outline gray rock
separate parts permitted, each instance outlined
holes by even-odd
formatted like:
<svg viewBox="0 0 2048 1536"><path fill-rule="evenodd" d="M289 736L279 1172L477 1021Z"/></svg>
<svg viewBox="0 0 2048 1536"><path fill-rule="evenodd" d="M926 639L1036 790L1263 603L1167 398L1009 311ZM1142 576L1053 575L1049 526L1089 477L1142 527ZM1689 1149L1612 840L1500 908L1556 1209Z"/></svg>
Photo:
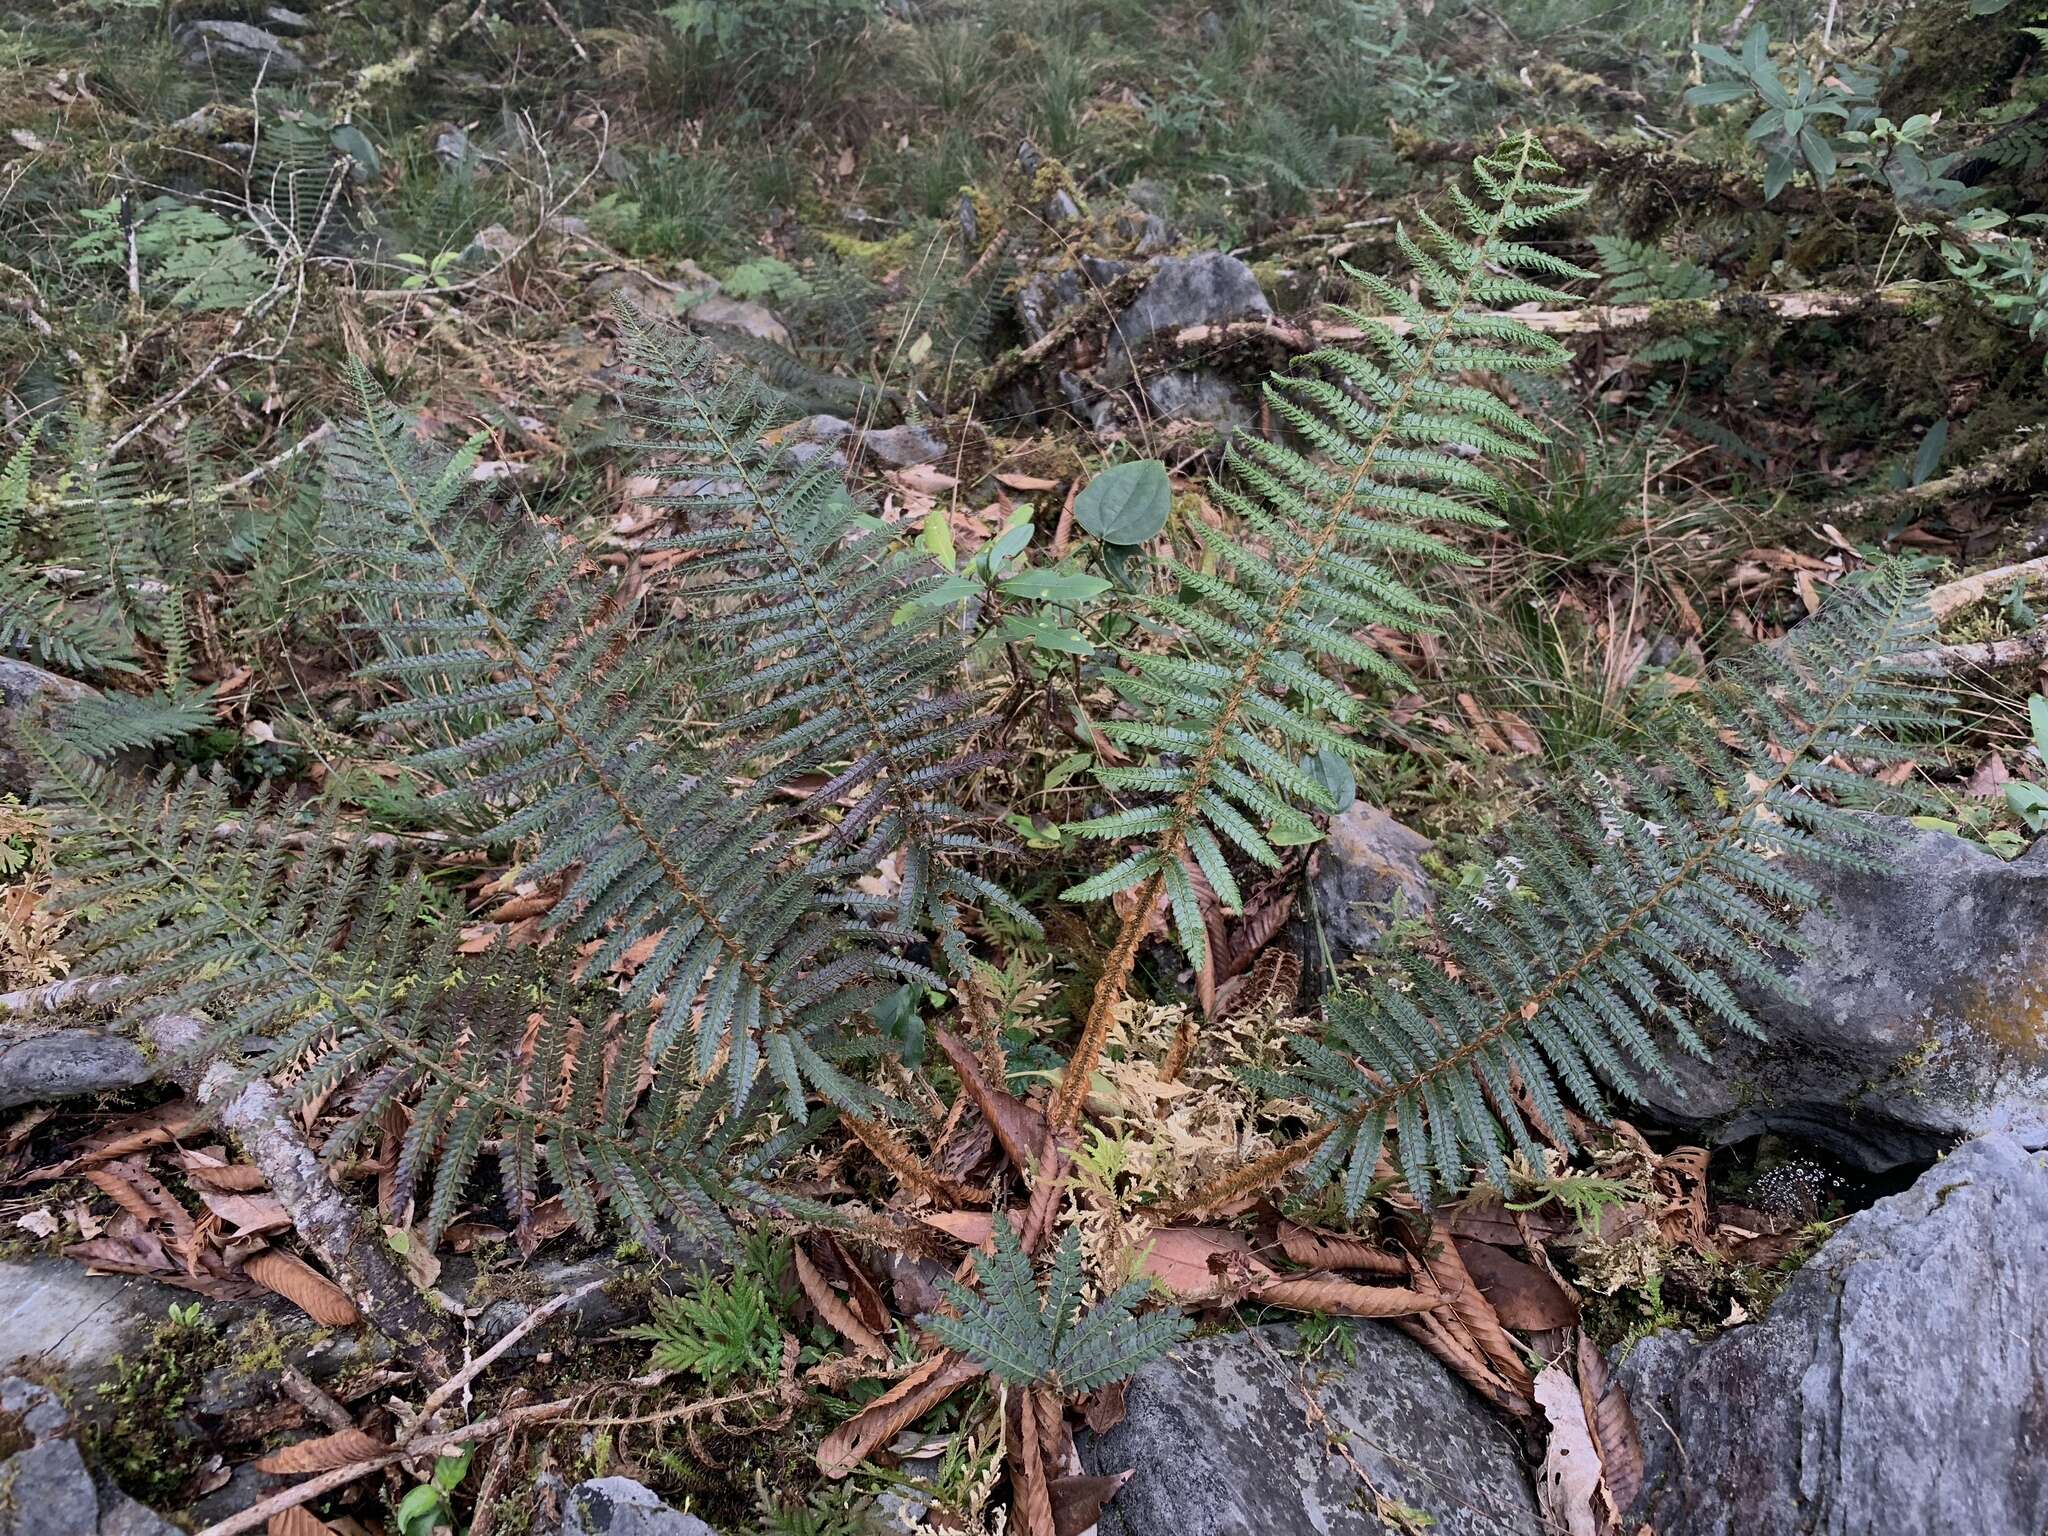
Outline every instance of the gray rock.
<svg viewBox="0 0 2048 1536"><path fill-rule="evenodd" d="M1020 320L1033 340L1043 337L1068 309L1094 296L1131 268L1129 262L1083 254L1072 266L1064 266L1054 271L1034 273L1023 285L1016 301Z"/></svg>
<svg viewBox="0 0 2048 1536"><path fill-rule="evenodd" d="M466 128L460 125L452 125L441 130L434 139L433 148L436 157L451 168L458 167L472 158L472 142Z"/></svg>
<svg viewBox="0 0 2048 1536"><path fill-rule="evenodd" d="M1925 1173L1912 1188L1853 1217L1791 1282L1762 1318L1702 1345L1681 1334L1658 1335L1635 1346L1620 1368L1645 1445L1647 1485L1627 1528L1648 1519L1663 1536L2035 1536L2048 1530L2048 1187L2048 1160L2002 1135L1969 1143Z"/></svg>
<svg viewBox="0 0 2048 1536"><path fill-rule="evenodd" d="M244 22L212 19L191 21L180 26L174 35L184 63L190 68L203 70L226 67L274 81L296 78L306 72L303 56L270 31Z"/></svg>
<svg viewBox="0 0 2048 1536"><path fill-rule="evenodd" d="M300 37L315 30L313 21L302 13L284 6L273 4L264 7L259 18L270 30Z"/></svg>
<svg viewBox="0 0 2048 1536"><path fill-rule="evenodd" d="M1148 405L1157 416L1170 419L1204 422L1230 433L1251 428L1256 416L1244 396L1230 380L1211 368L1167 372L1141 381Z"/></svg>
<svg viewBox="0 0 2048 1536"><path fill-rule="evenodd" d="M1273 311L1248 264L1223 252L1208 252L1190 256L1160 260L1152 278L1119 318L1115 332L1125 348L1136 349L1143 340L1158 332L1269 315Z"/></svg>
<svg viewBox="0 0 2048 1536"><path fill-rule="evenodd" d="M692 305L687 315L693 325L737 332L783 347L790 345L790 336L782 321L764 306L754 302L732 299L721 294L713 294Z"/></svg>
<svg viewBox="0 0 2048 1536"><path fill-rule="evenodd" d="M34 783L29 765L15 747L21 725L41 718L52 705L75 700L95 692L88 686L23 661L0 658L0 794L12 794L26 800Z"/></svg>
<svg viewBox="0 0 2048 1536"><path fill-rule="evenodd" d="M939 462L948 453L945 442L925 426L907 424L866 434L862 440L863 451L873 461L887 468L898 469Z"/></svg>
<svg viewBox="0 0 2048 1536"><path fill-rule="evenodd" d="M1378 1536L1384 1531L1356 1474L1307 1424L1292 1365L1274 1359L1297 1345L1293 1328L1280 1325L1193 1341L1143 1369L1128 1385L1125 1420L1104 1436L1081 1436L1081 1456L1091 1473L1135 1472L1104 1516L1104 1529L1125 1536L1194 1536L1198 1533ZM1512 1439L1486 1408L1423 1348L1389 1328L1369 1324L1355 1330L1357 1364L1326 1357L1307 1369L1329 1426L1378 1492L1431 1516L1433 1536L1535 1536L1544 1529Z"/></svg>
<svg viewBox="0 0 2048 1536"><path fill-rule="evenodd" d="M63 1257L0 1261L0 1366L27 1358L41 1371L56 1371L74 1383L86 1384L106 1377L117 1357L146 1347L154 1327L164 1319L171 1302L186 1299L185 1293L135 1277L89 1276L82 1265Z"/></svg>
<svg viewBox="0 0 2048 1536"><path fill-rule="evenodd" d="M0 1439L17 1448L0 1463L0 1536L178 1536L174 1528L118 1490L96 1484L69 1432L71 1422L49 1389L15 1376L0 1381Z"/></svg>
<svg viewBox="0 0 2048 1536"><path fill-rule="evenodd" d="M1299 925L1308 995L1316 996L1331 981L1324 964L1324 949L1337 964L1379 948L1397 916L1424 917L1433 909L1433 889L1420 861L1434 844L1382 810L1356 802L1331 821L1324 841L1316 847L1311 890L1314 901L1313 919Z"/></svg>
<svg viewBox="0 0 2048 1536"><path fill-rule="evenodd" d="M2048 838L2010 864L1952 835L1892 821L1891 873L1863 874L1833 868L1801 871L1829 897L1830 908L1807 915L1799 929L1813 953L1789 972L1806 1001L1797 1004L1768 994L1750 998L1766 1040L1704 1031L1715 1055L1711 1064L1673 1052L1678 1089L1647 1083L1649 1116L1691 1135L1726 1144L1768 1130L1792 1132L1869 1171L1925 1160L1956 1138L2003 1132L2032 1147L2048 1146Z"/></svg>
<svg viewBox="0 0 2048 1536"><path fill-rule="evenodd" d="M132 1086L148 1080L152 1072L140 1049L132 1041L108 1032L82 1028L38 1031L0 1026L0 1110Z"/></svg>
<svg viewBox="0 0 2048 1536"><path fill-rule="evenodd" d="M717 1532L697 1517L673 1509L642 1484L627 1478L615 1476L583 1482L572 1487L564 1497L561 1536L717 1536Z"/></svg>

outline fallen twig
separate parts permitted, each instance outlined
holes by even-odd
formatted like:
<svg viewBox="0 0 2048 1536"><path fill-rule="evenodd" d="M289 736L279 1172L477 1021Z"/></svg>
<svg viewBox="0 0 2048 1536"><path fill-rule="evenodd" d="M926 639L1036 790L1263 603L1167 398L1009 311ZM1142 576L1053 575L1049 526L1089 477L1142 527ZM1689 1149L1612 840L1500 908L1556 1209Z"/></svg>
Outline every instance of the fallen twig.
<svg viewBox="0 0 2048 1536"><path fill-rule="evenodd" d="M2048 575L2048 555L1971 575L1932 589L1927 599L1929 609L1938 622L1987 598L1995 596L2036 577Z"/></svg>
<svg viewBox="0 0 2048 1536"><path fill-rule="evenodd" d="M142 1031L164 1061L163 1071L202 1104L217 1109L219 1123L232 1133L283 1204L300 1236L366 1319L394 1343L401 1358L432 1379L447 1376L458 1345L450 1321L433 1307L392 1260L375 1220L335 1187L326 1167L297 1128L291 1104L276 1086L261 1076L234 1089L238 1073L228 1062L207 1063L193 1053L207 1031L203 1022L192 1015L170 1014L151 1020Z"/></svg>
<svg viewBox="0 0 2048 1536"><path fill-rule="evenodd" d="M2048 625L2021 636L1985 642L1939 646L1903 654L1891 659L1899 664L1930 672L1953 673L1976 670L2000 670L2038 664L2048 660Z"/></svg>

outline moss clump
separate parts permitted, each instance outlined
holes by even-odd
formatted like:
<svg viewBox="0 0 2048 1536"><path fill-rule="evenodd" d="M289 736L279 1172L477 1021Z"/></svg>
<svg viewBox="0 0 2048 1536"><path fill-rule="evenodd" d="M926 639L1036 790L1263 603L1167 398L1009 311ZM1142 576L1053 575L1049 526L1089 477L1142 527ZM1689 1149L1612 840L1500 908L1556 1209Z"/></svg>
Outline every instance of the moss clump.
<svg viewBox="0 0 2048 1536"><path fill-rule="evenodd" d="M115 1379L96 1388L99 1403L83 1438L87 1458L105 1470L125 1493L152 1507L169 1507L205 1458L204 1440L191 1432L184 1414L208 1370L221 1363L223 1345L215 1329L197 1319L195 1307L191 1317L175 1315L157 1328L148 1347L137 1356L118 1360Z"/></svg>

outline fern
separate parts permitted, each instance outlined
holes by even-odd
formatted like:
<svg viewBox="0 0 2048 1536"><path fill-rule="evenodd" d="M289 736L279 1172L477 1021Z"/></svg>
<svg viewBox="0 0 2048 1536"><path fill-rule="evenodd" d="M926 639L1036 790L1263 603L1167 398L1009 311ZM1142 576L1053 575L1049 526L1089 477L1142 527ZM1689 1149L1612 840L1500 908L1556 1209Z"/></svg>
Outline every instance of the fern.
<svg viewBox="0 0 2048 1536"><path fill-rule="evenodd" d="M946 1276L941 1288L958 1315L933 1314L919 1318L920 1325L943 1343L976 1361L1003 1380L1017 1386L1049 1386L1070 1399L1127 1378L1193 1331L1190 1319L1165 1307L1139 1316L1134 1309L1152 1293L1150 1280L1137 1279L1084 1308L1079 1229L1066 1228L1042 1293L1013 1225L999 1212L994 1224L995 1250L975 1256L979 1295Z"/></svg>
<svg viewBox="0 0 2048 1536"><path fill-rule="evenodd" d="M1725 286L1725 282L1687 258L1669 255L1657 247L1616 236L1595 235L1590 239L1614 300L1625 305L1651 305L1707 300ZM1638 360L1651 364L1669 361L1692 362L1710 354L1720 343L1720 335L1713 327L1694 327L1647 341L1636 350Z"/></svg>
<svg viewBox="0 0 2048 1536"><path fill-rule="evenodd" d="M700 1268L686 1293L660 1297L652 1304L651 1321L626 1330L623 1336L652 1342L649 1369L681 1372L696 1376L716 1391L735 1381L772 1379L779 1369L783 1338L781 1322L760 1277L742 1268L721 1280Z"/></svg>
<svg viewBox="0 0 2048 1536"><path fill-rule="evenodd" d="M660 474L690 489L664 500L701 527L648 547L689 551L699 581L688 591L692 612L726 614L696 622L698 635L727 649L727 665L705 688L705 702L727 713L726 729L759 737L745 749L749 763L767 780L786 780L807 764L831 765L827 781L807 796L799 813L814 817L836 810L812 867L819 878L846 886L889 856L901 854L901 889L883 920L897 930L934 932L956 977L973 974L961 908L991 903L1032 934L1037 924L1005 891L965 867L966 859L1003 848L970 829L968 813L948 801L948 790L996 758L973 745L985 726L958 687L965 646L943 607L917 604L946 574L926 559L894 549L886 533L860 527L860 511L822 456L803 466L762 440L771 404L746 378L714 375L709 350L629 318L629 354L642 376L630 389L648 426L648 449Z"/></svg>
<svg viewBox="0 0 2048 1536"><path fill-rule="evenodd" d="M1550 371L1566 357L1562 347L1497 310L1525 302L1562 302L1563 296L1534 279L1587 275L1518 238L1540 223L1583 204L1586 195L1543 180L1558 168L1527 135L1473 163L1483 202L1451 193L1463 239L1424 215L1422 236L1398 235L1425 297L1363 272L1350 275L1392 312L1391 319L1341 311L1365 335L1371 355L1326 348L1268 384L1267 403L1322 461L1277 443L1234 441L1213 497L1240 517L1263 547L1205 530L1214 572L1168 561L1178 592L1149 600L1157 649L1127 650L1113 679L1134 717L1102 723L1104 736L1157 758L1132 767L1098 767L1099 782L1139 803L1077 826L1079 834L1138 846L1065 895L1091 901L1137 890L1101 980L1055 1112L1060 1125L1074 1125L1150 912L1163 891L1183 948L1198 969L1207 956L1195 871L1229 909L1240 904L1225 845L1268 867L1280 863L1274 842L1310 842L1317 834L1307 811L1335 809L1329 793L1296 754L1357 752L1341 728L1357 718L1351 696L1319 670L1328 661L1397 683L1400 670L1353 634L1369 624L1415 633L1439 612L1399 584L1377 560L1392 551L1452 562L1458 552L1418 526L1428 518L1490 525L1491 519L1446 492L1493 493L1498 484L1473 456L1527 458L1540 435L1494 393L1465 381L1468 374Z"/></svg>
<svg viewBox="0 0 2048 1536"><path fill-rule="evenodd" d="M694 1073L706 1078L723 1062L731 1099L744 1102L765 1062L782 1086L791 1115L803 1118L806 1083L838 1105L873 1109L874 1097L830 1065L813 1040L861 1015L887 992L874 979L884 972L938 984L930 971L886 950L873 932L845 917L765 809L781 780L766 773L735 794L725 788L739 758L693 751L681 721L691 679L658 637L637 633L634 608L589 578L587 557L571 539L532 528L495 529L466 503L478 440L451 457L430 454L358 369L364 416L335 440L324 540L338 567L337 591L355 605L383 653L363 674L404 694L369 717L415 742L411 763L441 781L438 808L484 821L488 842L532 842L525 878L565 882L551 921L563 940L595 946L588 968L599 975L636 945L653 944L622 1003L633 1014L666 997L647 1045L659 1069L694 1032Z"/></svg>
<svg viewBox="0 0 2048 1536"><path fill-rule="evenodd" d="M156 748L216 726L212 688L190 693L160 693L145 697L111 694L84 697L66 706L54 727L67 745L93 759L105 761L129 752Z"/></svg>
<svg viewBox="0 0 2048 1536"><path fill-rule="evenodd" d="M333 806L283 836L290 809L273 794L238 812L224 783L191 775L134 783L84 763L58 741L29 738L54 815L67 899L96 913L83 938L79 972L119 978L118 995L154 1010L196 1012L214 1021L199 1052L238 1063L243 1074L285 1072L296 1102L313 1102L348 1084L347 1111L324 1151L345 1158L378 1132L387 1105L410 1102L411 1118L394 1172L393 1216L418 1194L430 1245L456 1215L485 1144L494 1142L509 1209L524 1230L545 1169L580 1227L595 1236L600 1200L609 1200L653 1242L664 1219L723 1242L731 1236L720 1207L746 1198L750 1162L732 1149L758 1105L697 1083L687 1053L655 1051L651 1014L611 1017L615 999L589 981L573 944L457 957L458 924L427 922L428 881L368 838L347 836ZM643 1063L653 1062L653 1079L642 1098L638 1085Z"/></svg>
<svg viewBox="0 0 2048 1536"><path fill-rule="evenodd" d="M54 668L84 676L136 671L134 638L124 618L127 602L109 607L97 601L76 599L27 553L33 458L43 425L38 422L0 468L0 651L21 651ZM124 499L119 488L127 478L86 471L77 510L65 521L69 538L58 545L68 557L113 569L112 575L125 586L126 572L116 566L113 541L139 537L132 495ZM89 581L96 571L79 572Z"/></svg>
<svg viewBox="0 0 2048 1536"><path fill-rule="evenodd" d="M1609 1090L1633 1098L1644 1073L1670 1080L1661 1045L1645 1025L1661 1023L1686 1051L1707 1055L1696 1021L1758 1034L1743 988L1787 992L1767 949L1801 950L1794 922L1819 896L1790 860L1881 868L1881 832L1855 811L1913 799L1847 766L1909 764L1915 751L1894 738L1937 728L1941 700L1914 684L1911 668L1886 659L1909 652L1932 631L1913 568L1897 561L1842 586L1819 616L1672 710L1645 761L1607 749L1560 789L1554 811L1516 823L1482 885L1447 899L1438 927L1457 980L1420 954L1404 957L1400 978L1331 999L1324 1037L1300 1043L1298 1070L1265 1086L1320 1108L1323 1127L1241 1177L1251 1183L1306 1160L1311 1180L1341 1170L1346 1204L1355 1209L1371 1185L1385 1135L1393 1130L1399 1167L1413 1190L1460 1184L1474 1168L1505 1190L1507 1156L1517 1150L1542 1167L1533 1127L1570 1146L1568 1105L1604 1121Z"/></svg>

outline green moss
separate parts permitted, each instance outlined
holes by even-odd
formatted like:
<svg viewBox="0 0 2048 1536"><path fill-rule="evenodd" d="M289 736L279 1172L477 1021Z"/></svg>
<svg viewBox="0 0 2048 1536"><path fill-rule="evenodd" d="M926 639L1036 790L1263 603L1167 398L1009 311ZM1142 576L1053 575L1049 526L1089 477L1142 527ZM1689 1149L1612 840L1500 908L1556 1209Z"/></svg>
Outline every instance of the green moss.
<svg viewBox="0 0 2048 1536"><path fill-rule="evenodd" d="M197 1392L207 1370L222 1363L223 1341L210 1325L173 1319L157 1327L148 1347L137 1356L117 1361L115 1378L97 1389L99 1402L82 1440L87 1459L105 1470L125 1493L158 1509L171 1505L208 1454L206 1444L183 1427L187 1404Z"/></svg>

